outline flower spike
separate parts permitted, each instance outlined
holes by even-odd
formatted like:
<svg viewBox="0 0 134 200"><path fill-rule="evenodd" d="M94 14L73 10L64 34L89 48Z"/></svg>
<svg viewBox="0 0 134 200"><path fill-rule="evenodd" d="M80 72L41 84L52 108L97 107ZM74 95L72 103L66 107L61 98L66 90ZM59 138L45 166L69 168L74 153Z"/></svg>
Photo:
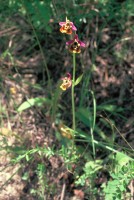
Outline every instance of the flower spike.
<svg viewBox="0 0 134 200"><path fill-rule="evenodd" d="M61 79L63 82L60 87L63 91L66 91L67 88L68 90L69 86L70 88L72 84L71 75L70 73L67 73L67 77L65 77Z"/></svg>
<svg viewBox="0 0 134 200"><path fill-rule="evenodd" d="M60 27L61 25L60 31L61 33L72 34L72 31L76 31L78 29L74 26L73 22L69 21L66 16L66 22L59 22Z"/></svg>
<svg viewBox="0 0 134 200"><path fill-rule="evenodd" d="M79 39L77 34L76 33L73 39L74 40L71 40L67 42L66 41L66 45L69 45L69 51L72 53L80 53L81 51L81 47L85 47L86 46L85 43L84 43L81 41Z"/></svg>

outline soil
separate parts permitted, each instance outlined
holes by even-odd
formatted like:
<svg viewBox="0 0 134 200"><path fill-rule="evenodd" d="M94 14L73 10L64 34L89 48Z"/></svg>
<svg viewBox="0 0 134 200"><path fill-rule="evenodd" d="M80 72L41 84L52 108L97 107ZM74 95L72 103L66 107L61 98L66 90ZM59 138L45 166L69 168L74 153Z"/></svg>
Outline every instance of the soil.
<svg viewBox="0 0 134 200"><path fill-rule="evenodd" d="M48 97L47 84L47 76L45 71L43 78L43 73L44 60L38 46L34 44L35 42L31 28L20 15L16 20L15 25L7 28L2 25L4 32L0 32L0 37L6 41L1 46L1 53L7 46L11 52L13 57L13 62L8 53L4 58L0 57L0 110L1 120L0 137L0 141L2 149L0 153L1 154L0 165L0 200L32 200L39 199L37 194L29 192L32 187L34 192L39 186L39 181L36 174L37 164L44 163L47 169L46 176L48 179L46 192L44 196L46 200L52 199L56 200L60 199L71 200L77 200L88 199L88 197L84 197L83 188L79 188L75 187L74 182L73 173L66 168L62 157L54 155L49 158L40 158L35 154L34 158L29 162L23 160L18 165L10 161L17 155L12 152L13 148L19 148L20 145L27 149L35 148L37 145L41 147L45 146L50 147L55 146L56 148L60 147L59 142L55 136L55 128L47 109L43 112L40 108L36 107L28 109L20 114L14 110L28 98L41 97ZM102 36L99 48L104 50L96 55L93 69L91 56L92 57L97 47L92 42L92 38L89 43L88 29L83 39L87 45L86 49L77 58L79 66L81 58L83 68L78 68L76 74L92 70L91 84L88 89L94 90L98 106L112 99L115 105L124 109L123 117L112 115L110 116L114 121L120 132L134 149L134 122L133 118L134 96L134 68L133 51L132 47L134 44L131 33L127 29L122 35L121 39L129 37L131 39L119 41L115 44L112 43L113 38L111 30L102 30ZM58 33L59 29L58 25L52 21L52 26L54 30L52 34L46 33L46 38L41 40L41 45L43 48L45 58L50 74L54 91L56 87L58 80L67 72L72 70L70 66L71 60L70 55L65 48L64 43L66 39L62 34ZM119 146L124 146L128 147L126 143L118 132L116 132L116 141ZM95 181L100 185L108 179L108 174L103 174ZM125 46L127 50L123 58L121 58L113 54L113 49L120 54ZM106 117L106 113L102 111L98 111L97 116L98 121L101 116ZM70 94L65 93L61 102L68 98ZM107 44L111 42L113 45L106 49ZM76 91L76 97L80 90L79 85ZM68 103L71 100L67 100L66 103L69 109L71 109ZM25 180L25 176L28 172L28 179ZM29 50L32 45L35 45L31 51ZM66 113L66 120L68 120L68 113ZM101 123L100 127L106 130ZM89 24L83 24L84 28ZM93 34L91 31L90 35L91 39ZM99 196L95 199L102 199ZM72 170L76 167L72 165ZM48 192L53 190L53 194ZM35 85L40 87L32 87ZM10 146L12 149L6 148Z"/></svg>

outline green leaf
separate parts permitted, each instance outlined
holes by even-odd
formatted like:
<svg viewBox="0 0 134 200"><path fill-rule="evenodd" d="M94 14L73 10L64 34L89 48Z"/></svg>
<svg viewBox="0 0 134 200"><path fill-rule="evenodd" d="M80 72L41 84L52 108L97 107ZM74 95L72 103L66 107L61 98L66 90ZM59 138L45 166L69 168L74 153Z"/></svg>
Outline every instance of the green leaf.
<svg viewBox="0 0 134 200"><path fill-rule="evenodd" d="M27 109L33 106L41 106L45 103L50 105L51 103L51 101L50 100L46 98L39 97L37 98L33 98L29 99L21 104L17 110L18 112L22 112L22 111Z"/></svg>
<svg viewBox="0 0 134 200"><path fill-rule="evenodd" d="M30 161L28 160L30 159L28 154L26 154L26 161Z"/></svg>
<svg viewBox="0 0 134 200"><path fill-rule="evenodd" d="M115 113L119 112L122 112L123 110L124 109L118 106L118 108L116 105L110 104L106 104L104 105L100 105L96 108L99 110L105 110L109 112L117 112Z"/></svg>
<svg viewBox="0 0 134 200"><path fill-rule="evenodd" d="M119 188L121 192L122 192L126 190L126 187L122 184L121 183Z"/></svg>
<svg viewBox="0 0 134 200"><path fill-rule="evenodd" d="M131 160L131 158L126 155L122 153L118 152L116 155L116 161L117 163L116 168L119 170Z"/></svg>
<svg viewBox="0 0 134 200"><path fill-rule="evenodd" d="M28 172L25 172L23 176L22 175L22 180L24 180L25 181L29 179L29 175Z"/></svg>
<svg viewBox="0 0 134 200"><path fill-rule="evenodd" d="M81 121L88 127L90 127L90 122L91 124L90 120L90 116L89 111L85 108L79 108L77 112L76 113L77 118Z"/></svg>
<svg viewBox="0 0 134 200"><path fill-rule="evenodd" d="M84 169L85 173L89 176L89 175L94 174L94 173L102 168L102 164L101 166L102 162L101 160L97 160L94 162L95 161L90 161L85 164L85 168Z"/></svg>
<svg viewBox="0 0 134 200"><path fill-rule="evenodd" d="M83 74L79 76L76 80L74 86L75 84L75 86L79 84L82 79L83 75Z"/></svg>

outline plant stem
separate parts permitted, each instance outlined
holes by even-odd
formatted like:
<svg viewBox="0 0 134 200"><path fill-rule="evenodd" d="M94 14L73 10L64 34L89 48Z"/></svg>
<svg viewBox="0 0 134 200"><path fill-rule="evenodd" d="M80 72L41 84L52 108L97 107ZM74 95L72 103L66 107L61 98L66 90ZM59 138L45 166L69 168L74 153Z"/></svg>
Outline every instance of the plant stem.
<svg viewBox="0 0 134 200"><path fill-rule="evenodd" d="M76 64L76 60L75 53L73 53L73 72L72 87L72 121L73 125L72 125L74 132L76 128L75 119L75 108L74 93L75 82L75 78Z"/></svg>
<svg viewBox="0 0 134 200"><path fill-rule="evenodd" d="M90 127L91 135L92 145L93 151L93 155L95 161L95 150L94 137L94 132L93 134L94 131L96 119L96 101L94 96L94 92L92 90L91 92L93 100L93 122L91 126L90 124L91 129Z"/></svg>

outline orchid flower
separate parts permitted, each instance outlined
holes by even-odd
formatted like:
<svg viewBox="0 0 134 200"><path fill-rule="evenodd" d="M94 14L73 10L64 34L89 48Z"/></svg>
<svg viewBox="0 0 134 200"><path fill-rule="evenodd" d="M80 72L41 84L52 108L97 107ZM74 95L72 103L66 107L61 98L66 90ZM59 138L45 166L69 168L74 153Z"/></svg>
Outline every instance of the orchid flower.
<svg viewBox="0 0 134 200"><path fill-rule="evenodd" d="M71 75L70 73L67 73L67 77L65 77L61 79L63 82L60 87L63 91L66 91L67 88L68 90L69 86L70 88L72 84Z"/></svg>
<svg viewBox="0 0 134 200"><path fill-rule="evenodd" d="M78 29L74 26L73 22L70 22L67 18L66 16L66 22L59 22L60 27L61 25L60 31L61 33L72 34L72 31L76 31Z"/></svg>
<svg viewBox="0 0 134 200"><path fill-rule="evenodd" d="M59 125L60 132L62 136L69 139L73 139L74 136L72 132L71 133L71 129L70 129L62 123L60 124Z"/></svg>
<svg viewBox="0 0 134 200"><path fill-rule="evenodd" d="M69 51L72 53L80 53L81 51L81 47L85 47L86 46L85 43L84 43L81 41L79 39L77 34L76 33L73 39L74 40L71 40L67 42L66 41L66 45L69 45Z"/></svg>

